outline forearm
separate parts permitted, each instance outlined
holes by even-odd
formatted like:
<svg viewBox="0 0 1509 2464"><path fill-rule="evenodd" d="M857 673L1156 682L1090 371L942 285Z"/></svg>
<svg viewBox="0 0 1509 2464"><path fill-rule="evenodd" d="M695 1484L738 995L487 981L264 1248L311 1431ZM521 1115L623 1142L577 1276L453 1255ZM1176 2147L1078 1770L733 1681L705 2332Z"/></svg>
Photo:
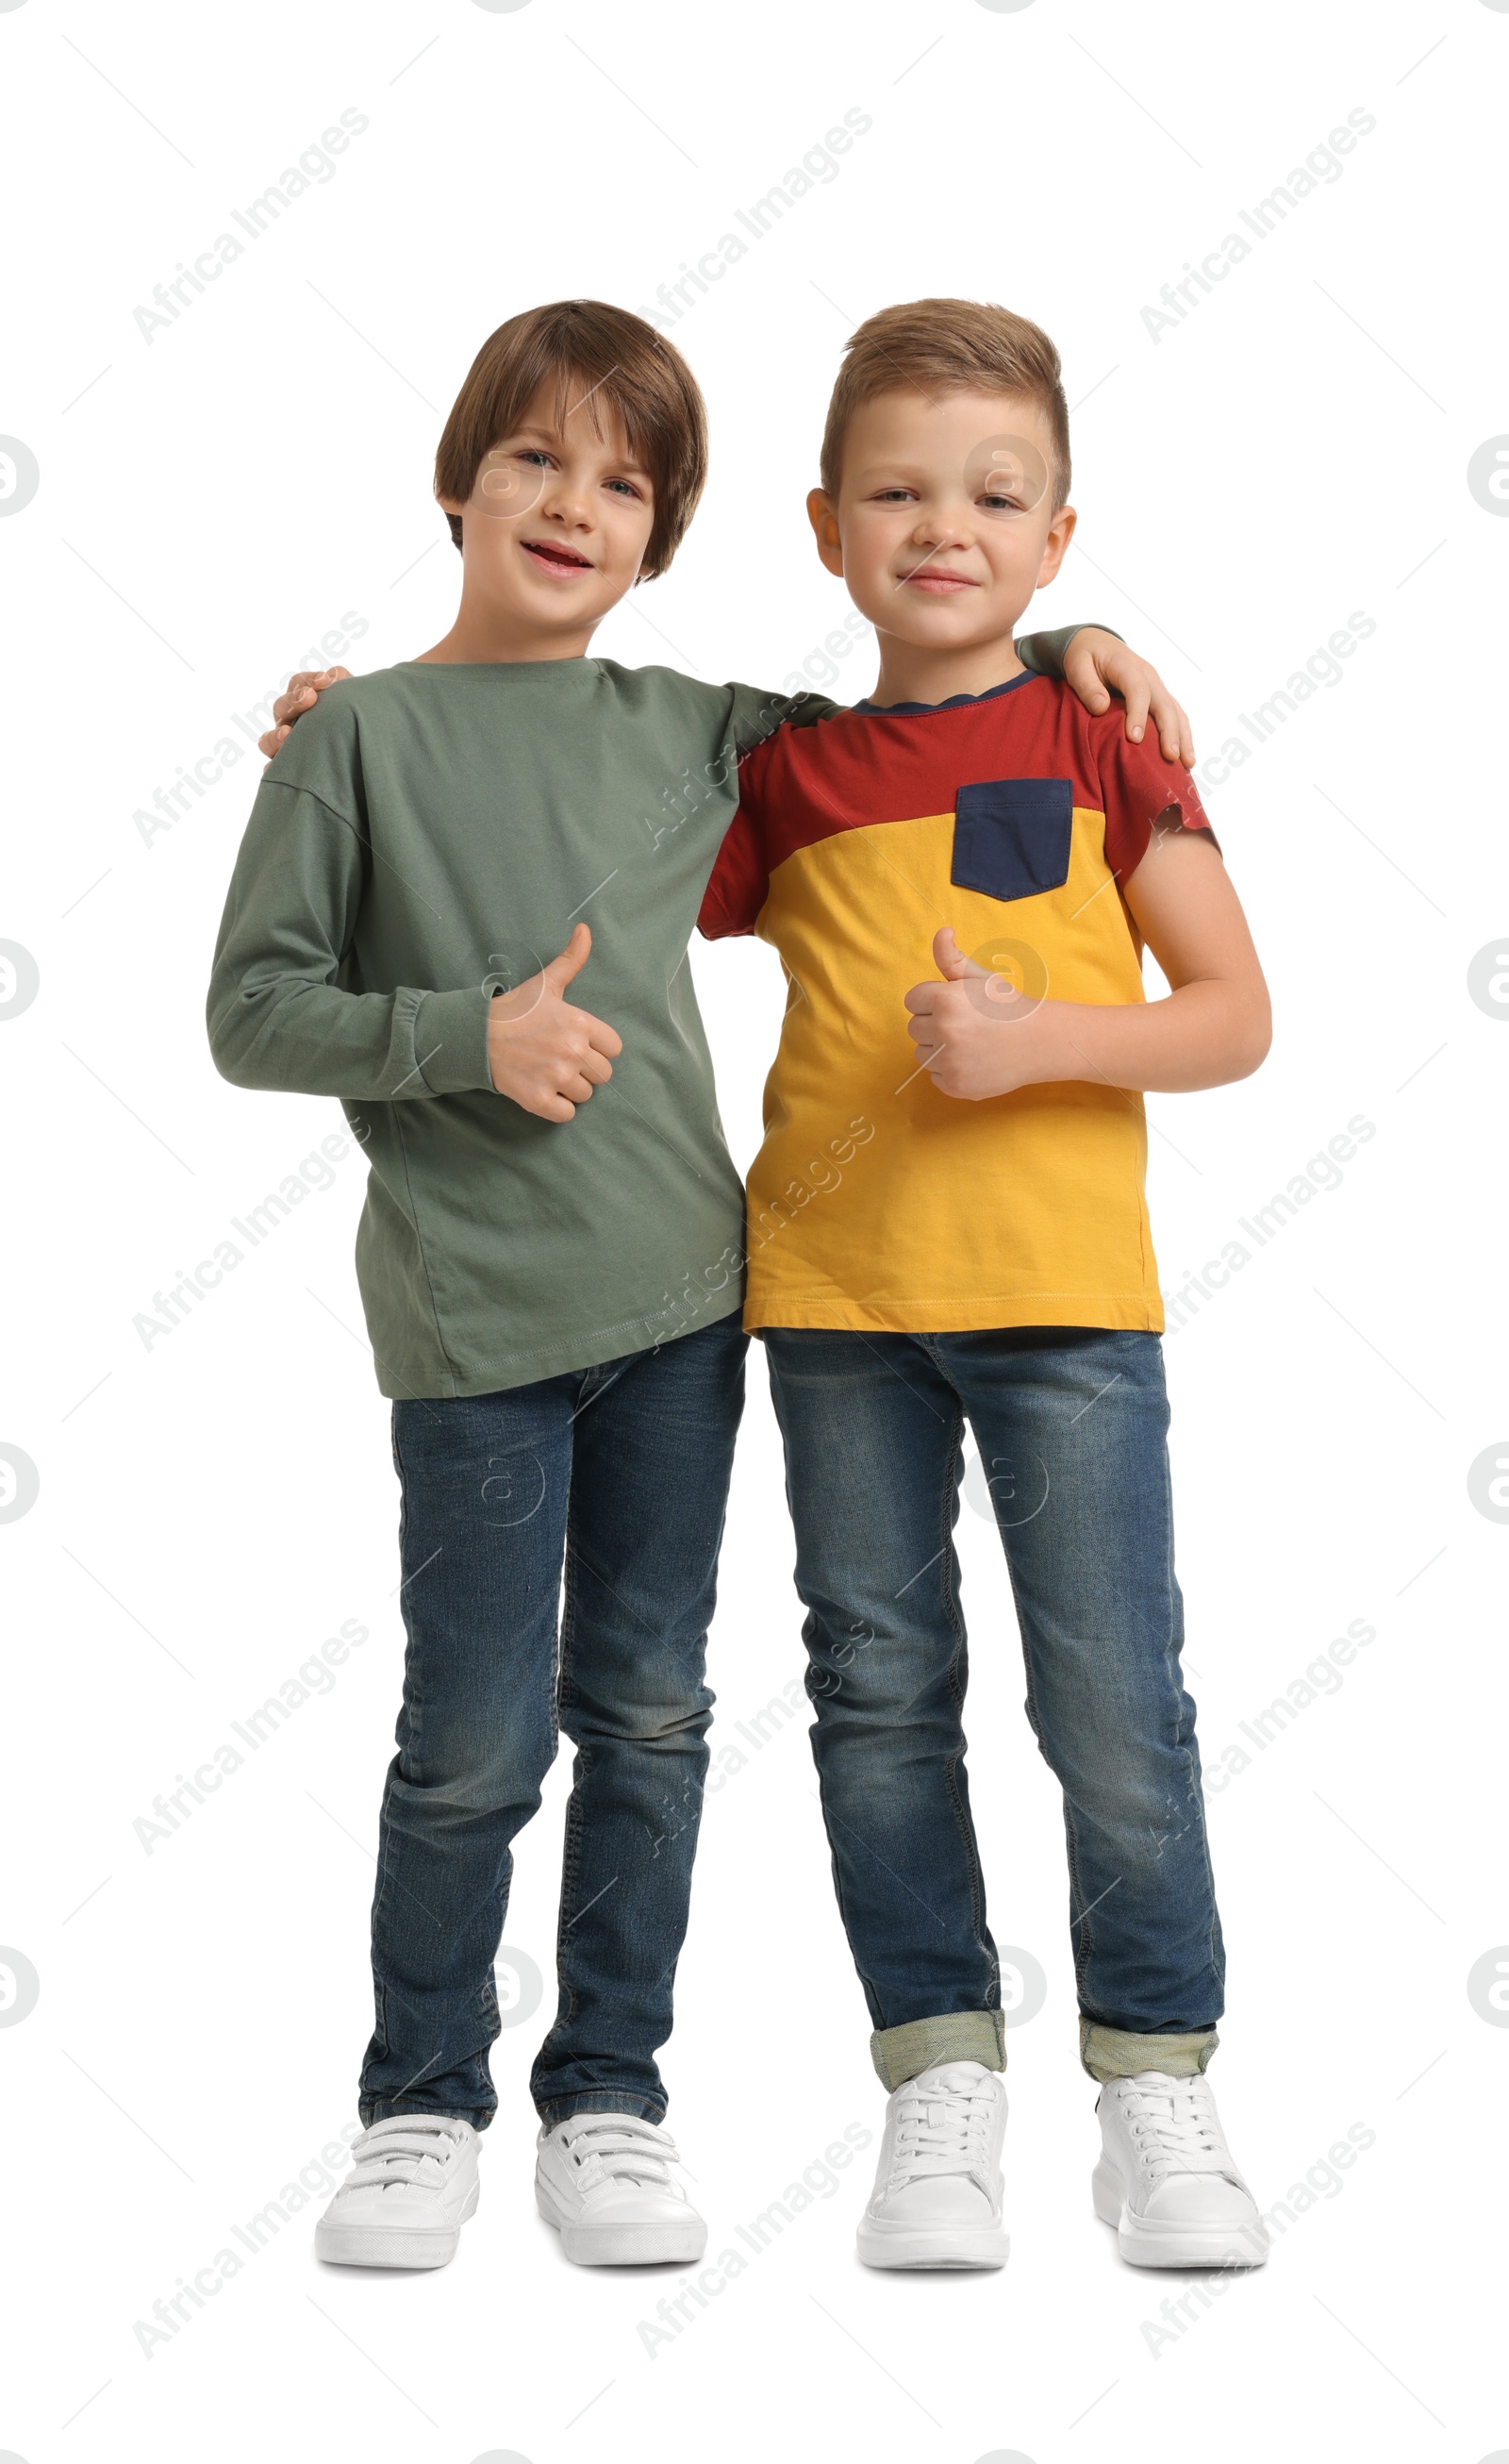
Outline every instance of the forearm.
<svg viewBox="0 0 1509 2464"><path fill-rule="evenodd" d="M1017 1035L1029 1039L1030 1049L1017 1056L1003 1048L999 1063L1000 1091L1020 1085L1087 1081L1137 1091L1192 1091L1235 1082L1258 1069L1269 1046L1267 1001L1228 980L1207 979L1190 982L1153 1002L1103 1005L1044 1001L1030 1019L997 1028L1004 1047Z"/></svg>
<svg viewBox="0 0 1509 2464"><path fill-rule="evenodd" d="M209 1042L217 1069L234 1084L259 1089L332 1095L353 1101L414 1100L491 1087L487 1047L489 998L481 983L443 989L400 985L389 991L352 991L343 982L362 904L369 850L363 834L310 792L268 781L261 789L237 860L217 944L207 1008Z"/></svg>
<svg viewBox="0 0 1509 2464"><path fill-rule="evenodd" d="M1035 632L1017 639L1013 646L1018 659L1032 671L1058 680L1062 680L1064 653L1077 633L1086 630L1104 631L1118 641L1123 638L1089 619L1085 624Z"/></svg>
<svg viewBox="0 0 1509 2464"><path fill-rule="evenodd" d="M296 977L241 978L232 963L217 966L208 1009L208 1037L216 1067L231 1084L258 1089L330 1095L352 1101L412 1100L491 1087L487 1054L487 1000L480 986L438 992L405 987L390 995L356 994Z"/></svg>

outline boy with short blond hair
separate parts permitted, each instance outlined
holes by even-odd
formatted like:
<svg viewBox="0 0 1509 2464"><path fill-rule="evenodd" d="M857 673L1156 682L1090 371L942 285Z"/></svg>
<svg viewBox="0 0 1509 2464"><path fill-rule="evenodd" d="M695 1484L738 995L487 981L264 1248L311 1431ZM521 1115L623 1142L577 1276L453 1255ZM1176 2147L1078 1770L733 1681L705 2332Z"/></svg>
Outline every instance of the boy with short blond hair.
<svg viewBox="0 0 1509 2464"><path fill-rule="evenodd" d="M1072 535L1067 417L1055 348L1041 330L1003 309L941 298L883 311L855 334L835 392L810 511L820 557L877 627L881 676L869 700L755 748L701 912L706 934L756 932L778 950L792 983L749 1191L748 1327L765 1341L785 1448L816 1720L813 1739L841 1907L872 2015L874 2062L890 2097L876 2189L860 2230L861 2255L874 2267L999 2266L1006 2255L998 2159L1005 2116L999 1983L964 1772L965 1640L952 1540L966 1419L986 1465L1025 1647L1029 1718L1063 1790L1083 2061L1103 2088L1095 2205L1134 2264L1260 2264L1266 2242L1202 2077L1215 2044L1224 1975L1172 1556L1158 1280L1144 1195L1144 1090L1212 1087L1248 1074L1268 1048L1268 999L1244 920L1192 781L1017 657L1012 630L1036 589L1055 578ZM1145 1001L1139 962L1146 941L1170 984L1167 999Z"/></svg>
<svg viewBox="0 0 1509 2464"><path fill-rule="evenodd" d="M276 744L234 869L215 960L208 1023L216 1065L236 1085L339 1097L370 1162L357 1268L401 1483L406 1683L383 1808L372 1930L376 2020L362 2073L357 2161L317 2231L318 2255L349 2265L442 2266L477 2201L477 2140L496 2109L487 2051L499 2027L492 1967L507 1907L513 1838L534 1812L562 1727L576 1746L560 1899L558 2007L531 2081L540 2119L536 2201L575 2262L695 2261L707 2233L680 2181L658 2065L686 1925L711 1708L703 1661L742 1384L742 1192L725 1145L686 949L715 852L737 803L737 756L780 723L832 707L589 657L594 628L637 583L666 570L695 507L707 462L702 396L680 355L638 317L577 299L512 318L480 351L441 439L435 490L462 555L462 604L451 630L423 657L343 686ZM1114 642L1101 664L1146 711L1148 672ZM276 715L291 724L315 699L318 680L297 679ZM597 1016L568 998L589 958Z"/></svg>

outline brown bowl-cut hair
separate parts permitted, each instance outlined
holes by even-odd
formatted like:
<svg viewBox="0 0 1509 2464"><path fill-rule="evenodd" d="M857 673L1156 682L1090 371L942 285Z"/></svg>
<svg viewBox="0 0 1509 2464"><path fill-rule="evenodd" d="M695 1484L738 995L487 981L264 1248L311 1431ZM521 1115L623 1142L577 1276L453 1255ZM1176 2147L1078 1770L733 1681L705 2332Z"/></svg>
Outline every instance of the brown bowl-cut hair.
<svg viewBox="0 0 1509 2464"><path fill-rule="evenodd" d="M1071 477L1068 416L1059 352L1045 332L1028 319L997 305L951 298L929 298L887 308L867 319L850 338L830 402L820 454L820 483L830 496L839 495L845 433L858 408L884 393L908 387L932 397L968 390L1016 396L1037 405L1046 420L1053 447L1053 510L1066 502Z"/></svg>
<svg viewBox="0 0 1509 2464"><path fill-rule="evenodd" d="M630 446L649 474L654 495L654 518L640 579L654 578L667 570L694 513L708 474L707 409L700 390L681 354L644 319L604 302L576 298L536 307L509 319L489 337L474 361L446 422L435 463L434 494L457 501L469 500L486 454L510 434L541 384L555 381L558 420L581 400L601 433L601 406L609 405L621 418ZM462 544L462 517L447 515L455 545Z"/></svg>

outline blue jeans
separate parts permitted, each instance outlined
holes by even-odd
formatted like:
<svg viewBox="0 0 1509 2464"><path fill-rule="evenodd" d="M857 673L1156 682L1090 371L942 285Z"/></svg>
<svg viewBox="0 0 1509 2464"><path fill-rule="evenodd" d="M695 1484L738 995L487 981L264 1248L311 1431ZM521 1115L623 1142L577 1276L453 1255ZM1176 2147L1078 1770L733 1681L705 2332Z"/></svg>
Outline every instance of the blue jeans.
<svg viewBox="0 0 1509 2464"><path fill-rule="evenodd" d="M966 1640L953 1544L965 1419L975 1435L1010 1571L1026 1667L1028 1718L1063 1792L1072 1932L1085 2065L1099 2078L1152 2067L1189 2072L1205 2067L1222 2006L1223 1954L1207 1843L1192 1704L1181 1681L1182 1607L1174 1572L1161 1342L1148 1332L1046 1328L932 1335L770 1330L765 1333L776 1410L783 1432L815 1722L813 1742L841 1910L873 2020L876 2065L890 2087L936 2060L968 2055L999 2066L999 1981L965 1773Z"/></svg>
<svg viewBox="0 0 1509 2464"><path fill-rule="evenodd" d="M402 1484L403 1601L407 1639L404 1699L383 1801L372 1932L376 2021L360 2085L362 2123L404 2112L448 2112L485 2129L497 2106L487 2053L500 2027L492 1969L506 1916L514 1836L535 1812L562 1728L577 1748L565 1829L558 1953L558 2007L530 2080L540 2115L552 2124L578 2111L617 2111L660 2121L667 2100L654 2055L671 2032L673 1981L687 1924L711 1703L703 1665L743 1382L746 1342L735 1314L650 1351L478 1398L398 1401L393 1410L394 1457Z"/></svg>

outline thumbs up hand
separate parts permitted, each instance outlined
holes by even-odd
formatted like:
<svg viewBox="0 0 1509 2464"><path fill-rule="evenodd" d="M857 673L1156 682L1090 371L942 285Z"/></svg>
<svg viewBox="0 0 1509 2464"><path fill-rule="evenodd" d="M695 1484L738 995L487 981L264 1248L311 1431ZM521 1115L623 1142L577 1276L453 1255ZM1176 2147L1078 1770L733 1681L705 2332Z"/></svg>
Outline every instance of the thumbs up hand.
<svg viewBox="0 0 1509 2464"><path fill-rule="evenodd" d="M927 1069L939 1092L957 1099L978 1100L1011 1092L1026 1086L1080 1073L1064 1067L1055 1037L1068 1006L1022 991L1008 974L997 973L959 949L952 929L946 926L933 936L932 955L939 978L914 985L904 998L911 1018L908 1032L917 1049L920 1067ZM1017 1028L1010 1036L998 1031L1007 1024Z"/></svg>
<svg viewBox="0 0 1509 2464"><path fill-rule="evenodd" d="M489 1065L493 1088L528 1111L552 1122L566 1122L612 1074L611 1061L623 1051L622 1040L611 1026L565 999L565 990L585 964L591 950L590 928L579 921L560 954L508 995L492 998L488 1023Z"/></svg>

